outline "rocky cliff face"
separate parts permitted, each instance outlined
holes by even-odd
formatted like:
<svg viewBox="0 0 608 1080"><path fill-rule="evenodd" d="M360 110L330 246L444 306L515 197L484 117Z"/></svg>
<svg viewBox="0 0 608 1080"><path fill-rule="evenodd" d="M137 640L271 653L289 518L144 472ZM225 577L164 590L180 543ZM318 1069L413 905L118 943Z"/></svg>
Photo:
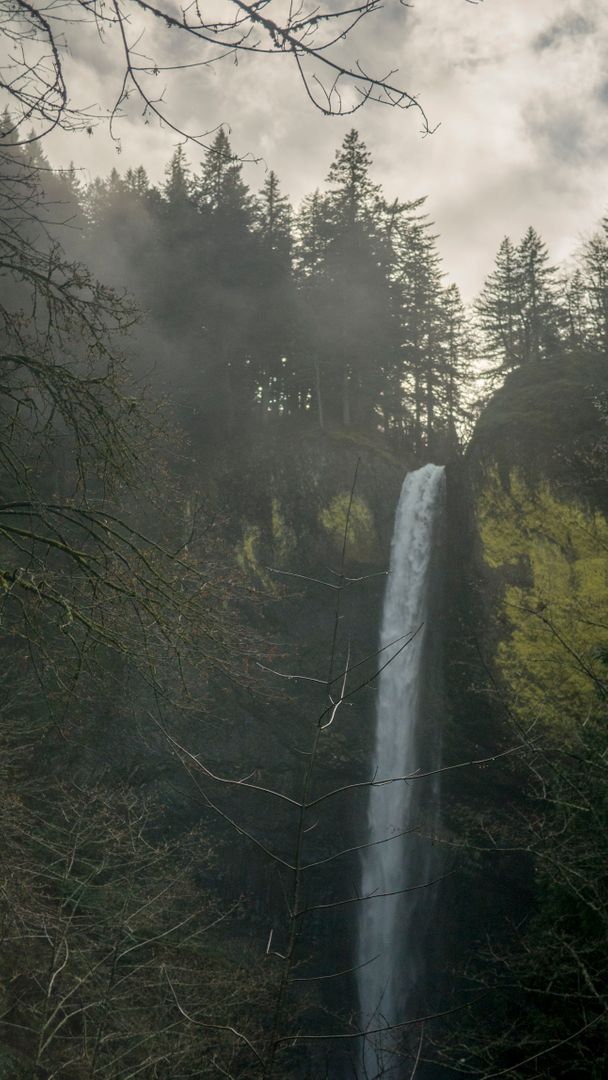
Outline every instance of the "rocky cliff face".
<svg viewBox="0 0 608 1080"><path fill-rule="evenodd" d="M255 432L244 451L232 452L227 460L213 462L205 479L210 504L219 507L223 545L251 593L242 615L248 628L259 634L262 654L248 658L255 685L251 695L235 690L213 701L213 715L191 726L189 748L222 775L251 777L257 783L300 799L304 776L319 717L327 705L325 681L334 651L333 676L339 676L347 663L358 665L350 684L366 683L379 663L376 656L380 614L388 566L394 514L408 462L388 452L381 441L361 432L326 435L314 429L291 427L286 423ZM225 897L243 896L249 937L265 944L271 928L276 951L285 949L286 903L292 879L254 845L201 808L222 855L209 883ZM306 962L303 971L346 970L353 964L353 903L331 909L332 902L353 897L359 880L358 858L355 853L305 875L302 902L330 907L306 917L299 960ZM312 797L350 783L369 779L376 689L371 681L339 710L332 724L323 732L311 790ZM297 816L293 808L275 799L207 783L205 787L228 815L289 864L295 856ZM307 818L304 861L322 860L364 840L366 790L334 797ZM347 979L319 984L319 1000L334 1013L353 1005L355 994ZM338 594L346 515L350 514L344 569L349 581ZM313 1009L316 987L306 988ZM338 694L342 679L335 680L333 691Z"/></svg>
<svg viewBox="0 0 608 1080"><path fill-rule="evenodd" d="M332 644L345 523L350 515L344 569L350 580L342 595L334 674L340 671L350 646L351 662L358 662L376 648L379 612L388 564L393 515L407 463L387 451L380 440L362 432L325 435L311 425L299 426L287 421L244 433L239 444L199 466L201 496L214 510L226 562L243 581L248 595L242 615L245 629L258 635L258 648L241 657L251 679L251 696L237 693L213 703L222 714L221 725L205 734L206 752L217 764L231 761L273 774L276 782L293 786L301 772L302 735L322 707L323 691L314 683L327 677ZM364 743L371 690L345 711L329 742L324 762L338 765L358 760L356 748ZM297 674L307 678L288 680L280 676Z"/></svg>

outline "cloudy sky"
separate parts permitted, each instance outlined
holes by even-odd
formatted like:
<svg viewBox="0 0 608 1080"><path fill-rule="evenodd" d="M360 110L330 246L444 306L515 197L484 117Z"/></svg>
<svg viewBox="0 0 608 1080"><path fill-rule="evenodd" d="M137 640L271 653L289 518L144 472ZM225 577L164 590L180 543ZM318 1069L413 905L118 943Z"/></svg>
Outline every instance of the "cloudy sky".
<svg viewBox="0 0 608 1080"><path fill-rule="evenodd" d="M155 90L166 87L164 108L180 127L196 134L221 123L229 125L235 150L258 157L278 172L287 193L296 201L324 180L335 149L350 126L357 126L373 155L377 176L391 197L412 198L426 194L448 273L471 299L490 267L500 240L506 233L518 238L533 223L548 242L554 261L565 259L608 208L608 5L598 0L416 0L407 8L396 0L385 0L385 8L365 20L344 49L376 72L398 67L394 81L418 96L436 133L422 138L416 113L369 104L353 118L330 119L313 110L288 57L259 57L189 69L185 75L167 73L156 79ZM134 106L119 124L121 155L102 124L92 135L54 135L50 151L54 164L66 165L73 158L89 175L143 163L157 180L178 139L174 133L144 122ZM83 29L71 34L68 73L71 90L79 101L110 106L120 86L120 55L116 37L108 33L104 43ZM150 27L138 48L162 61L196 61L196 49L157 25ZM264 164L247 165L246 179L255 189L263 180ZM196 166L201 153L194 147L188 152Z"/></svg>

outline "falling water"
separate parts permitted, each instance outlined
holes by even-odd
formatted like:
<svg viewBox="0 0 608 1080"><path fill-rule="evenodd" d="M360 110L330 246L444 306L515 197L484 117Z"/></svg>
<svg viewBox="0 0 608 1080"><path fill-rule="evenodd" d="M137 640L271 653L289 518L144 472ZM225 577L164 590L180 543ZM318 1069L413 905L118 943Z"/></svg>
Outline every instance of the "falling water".
<svg viewBox="0 0 608 1080"><path fill-rule="evenodd" d="M404 1021L421 974L419 948L425 908L428 912L432 889L416 889L433 877L433 849L430 841L414 834L424 805L427 824L437 802L437 783L434 779L397 782L370 788L367 819L367 846L362 852L360 896L370 898L358 904L358 984L361 1030L373 1032ZM376 781L411 774L437 760L438 734L423 730L421 710L425 658L433 631L427 624L431 591L433 542L443 503L444 468L429 464L406 476L397 510L392 542L390 570L384 602L380 642L380 671L373 764ZM399 1031L365 1037L361 1075L369 1080L379 1076L401 1077L404 1067L391 1052L399 1037Z"/></svg>

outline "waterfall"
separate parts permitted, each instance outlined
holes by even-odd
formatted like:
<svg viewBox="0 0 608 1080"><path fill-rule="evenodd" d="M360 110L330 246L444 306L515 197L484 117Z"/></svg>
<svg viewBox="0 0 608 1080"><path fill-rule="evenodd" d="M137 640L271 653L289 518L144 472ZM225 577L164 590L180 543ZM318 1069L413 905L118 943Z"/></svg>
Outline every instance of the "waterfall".
<svg viewBox="0 0 608 1080"><path fill-rule="evenodd" d="M433 817L438 798L438 779L434 778L393 783L369 788L366 847L362 850L360 896L369 898L358 904L357 953L360 1030L372 1031L404 1022L421 974L419 948L432 899L432 889L415 889L430 879L434 870L434 850L429 840L414 834L424 804L426 825ZM430 606L433 544L443 502L444 468L429 464L406 476L398 505L391 548L390 570L383 607L378 666L386 665L379 675L373 771L376 781L409 774L438 762L438 730L423 730L421 708L425 658L434 631L426 624ZM401 1037L398 1029L394 1034L370 1035L363 1040L361 1078L410 1075L390 1049Z"/></svg>

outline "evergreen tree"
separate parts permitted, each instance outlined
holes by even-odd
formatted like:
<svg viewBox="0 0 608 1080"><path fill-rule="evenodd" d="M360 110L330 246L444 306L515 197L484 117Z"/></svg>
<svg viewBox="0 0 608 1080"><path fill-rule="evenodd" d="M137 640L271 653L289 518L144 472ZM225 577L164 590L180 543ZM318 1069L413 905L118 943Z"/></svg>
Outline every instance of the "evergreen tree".
<svg viewBox="0 0 608 1080"><path fill-rule="evenodd" d="M399 293L402 379L409 385L413 411L411 438L414 448L419 451L425 445L432 447L438 415L438 371L442 325L442 312L441 303L443 274L431 223L426 215L419 212L425 200L401 207L400 219L394 226L393 244L395 253L393 271Z"/></svg>
<svg viewBox="0 0 608 1080"><path fill-rule="evenodd" d="M291 207L288 199L282 195L277 175L271 170L265 181L255 207L255 225L257 270L255 275L257 283L255 303L256 314L252 324L251 345L262 415L265 420L271 411L284 413L299 408L299 381L295 372L293 354L294 294L291 255L293 244Z"/></svg>
<svg viewBox="0 0 608 1080"><path fill-rule="evenodd" d="M556 298L555 269L549 265L549 259L546 246L536 231L530 226L517 249L517 258L519 273L518 315L520 324L521 362L526 363L540 360L555 354L559 346L559 338L562 321Z"/></svg>
<svg viewBox="0 0 608 1080"><path fill-rule="evenodd" d="M588 289L584 274L580 267L577 267L569 278L564 279L563 290L565 310L565 342L570 350L576 352L587 347L593 339L593 323L591 315Z"/></svg>
<svg viewBox="0 0 608 1080"><path fill-rule="evenodd" d="M189 167L183 147L179 144L165 170L165 182L162 189L164 197L170 207L182 206L190 201L192 186Z"/></svg>
<svg viewBox="0 0 608 1080"><path fill-rule="evenodd" d="M491 366L492 372L507 372L520 364L522 359L521 330L519 315L520 287L520 270L517 252L510 238L506 236L501 243L495 261L495 268L487 278L481 293L475 305L484 347L484 356Z"/></svg>
<svg viewBox="0 0 608 1080"><path fill-rule="evenodd" d="M165 167L160 202L151 207L153 221L158 233L158 250L150 280L149 304L162 326L168 328L181 354L189 357L200 345L200 306L198 302L199 285L197 267L200 258L201 222L193 199L191 171L183 146L179 144ZM172 392L191 416L192 402L201 389L190 364L180 370L181 385L172 388ZM186 416L182 413L182 422L186 424Z"/></svg>
<svg viewBox="0 0 608 1080"><path fill-rule="evenodd" d="M302 281L320 277L325 268L329 236L329 228L328 223L329 215L326 196L317 189L310 195L305 198L299 211L296 224L295 266L298 277Z"/></svg>
<svg viewBox="0 0 608 1080"><path fill-rule="evenodd" d="M2 147L3 151L8 146L15 146L19 140L19 126L13 118L8 107L4 107L0 121L0 137L2 141Z"/></svg>
<svg viewBox="0 0 608 1080"><path fill-rule="evenodd" d="M466 401L466 393L472 381L472 361L474 353L474 346L465 308L457 285L453 284L442 291L441 297L442 331L441 337L440 384L442 417L448 451L454 448L459 442L458 428L470 420L470 410Z"/></svg>
<svg viewBox="0 0 608 1080"><path fill-rule="evenodd" d="M325 329L330 315L327 302L329 279L327 273L327 253L329 241L327 197L318 190L305 198L297 216L294 253L295 282L298 291L297 320L295 339L295 362L297 370L301 406L307 408L310 402L315 410L321 430L325 428L326 422L325 384L322 378L322 370L326 357L326 340Z"/></svg>
<svg viewBox="0 0 608 1080"><path fill-rule="evenodd" d="M589 344L594 348L604 351L608 351L608 218L603 218L601 231L596 232L583 246L580 260L582 274L586 290L589 319Z"/></svg>
<svg viewBox="0 0 608 1080"><path fill-rule="evenodd" d="M281 193L278 177L275 172L271 170L266 178L255 207L254 216L256 231L264 247L282 258L286 267L290 264L292 241L292 210L288 198Z"/></svg>
<svg viewBox="0 0 608 1080"><path fill-rule="evenodd" d="M124 183L127 190L134 195L142 198L149 194L150 190L150 182L146 171L144 167L140 165L135 169L128 169L126 174Z"/></svg>
<svg viewBox="0 0 608 1080"><path fill-rule="evenodd" d="M28 136L28 140L21 149L22 158L26 165L41 172L52 173L51 165L48 158L44 152L41 143L36 138L35 132L31 130ZM43 184L44 178L41 176L38 183Z"/></svg>
<svg viewBox="0 0 608 1080"><path fill-rule="evenodd" d="M83 183L75 166L74 162L70 162L68 169L62 175L63 180L71 196L73 202L79 206L83 204L85 196L85 189Z"/></svg>
<svg viewBox="0 0 608 1080"><path fill-rule="evenodd" d="M380 187L372 182L369 173L372 166L372 157L356 130L352 129L346 136L341 146L337 151L328 175L329 192L328 201L334 221L349 230L357 223L373 218L380 196Z"/></svg>
<svg viewBox="0 0 608 1080"><path fill-rule="evenodd" d="M559 350L564 319L564 314L557 301L556 270L550 266L546 246L536 231L530 226L516 249L507 236L501 244L496 259L494 271L488 277L476 305L485 356L490 365L490 374L505 374L521 365L548 358Z"/></svg>
<svg viewBox="0 0 608 1080"><path fill-rule="evenodd" d="M378 405L381 387L381 367L393 325L391 289L386 265L381 256L380 200L379 189L370 179L371 156L355 130L347 134L328 175L329 190L325 201L327 240L323 257L323 273L328 302L322 354L319 358L327 408L335 420L347 425L370 423Z"/></svg>
<svg viewBox="0 0 608 1080"><path fill-rule="evenodd" d="M228 137L223 128L220 128L201 165L201 175L194 180L194 195L201 210L209 215L220 216L226 225L233 221L242 227L251 225L253 217L252 199L247 186L242 179L242 164L232 150Z"/></svg>
<svg viewBox="0 0 608 1080"><path fill-rule="evenodd" d="M193 196L198 207L201 223L198 255L193 267L199 292L196 305L202 318L201 357L205 376L202 407L204 421L214 436L231 431L236 421L243 422L251 413L252 404L256 397L257 383L251 352L252 327L254 322L257 284L257 246L253 231L254 205L249 189L242 179L242 165L232 150L225 131L220 129L208 151L193 185Z"/></svg>

